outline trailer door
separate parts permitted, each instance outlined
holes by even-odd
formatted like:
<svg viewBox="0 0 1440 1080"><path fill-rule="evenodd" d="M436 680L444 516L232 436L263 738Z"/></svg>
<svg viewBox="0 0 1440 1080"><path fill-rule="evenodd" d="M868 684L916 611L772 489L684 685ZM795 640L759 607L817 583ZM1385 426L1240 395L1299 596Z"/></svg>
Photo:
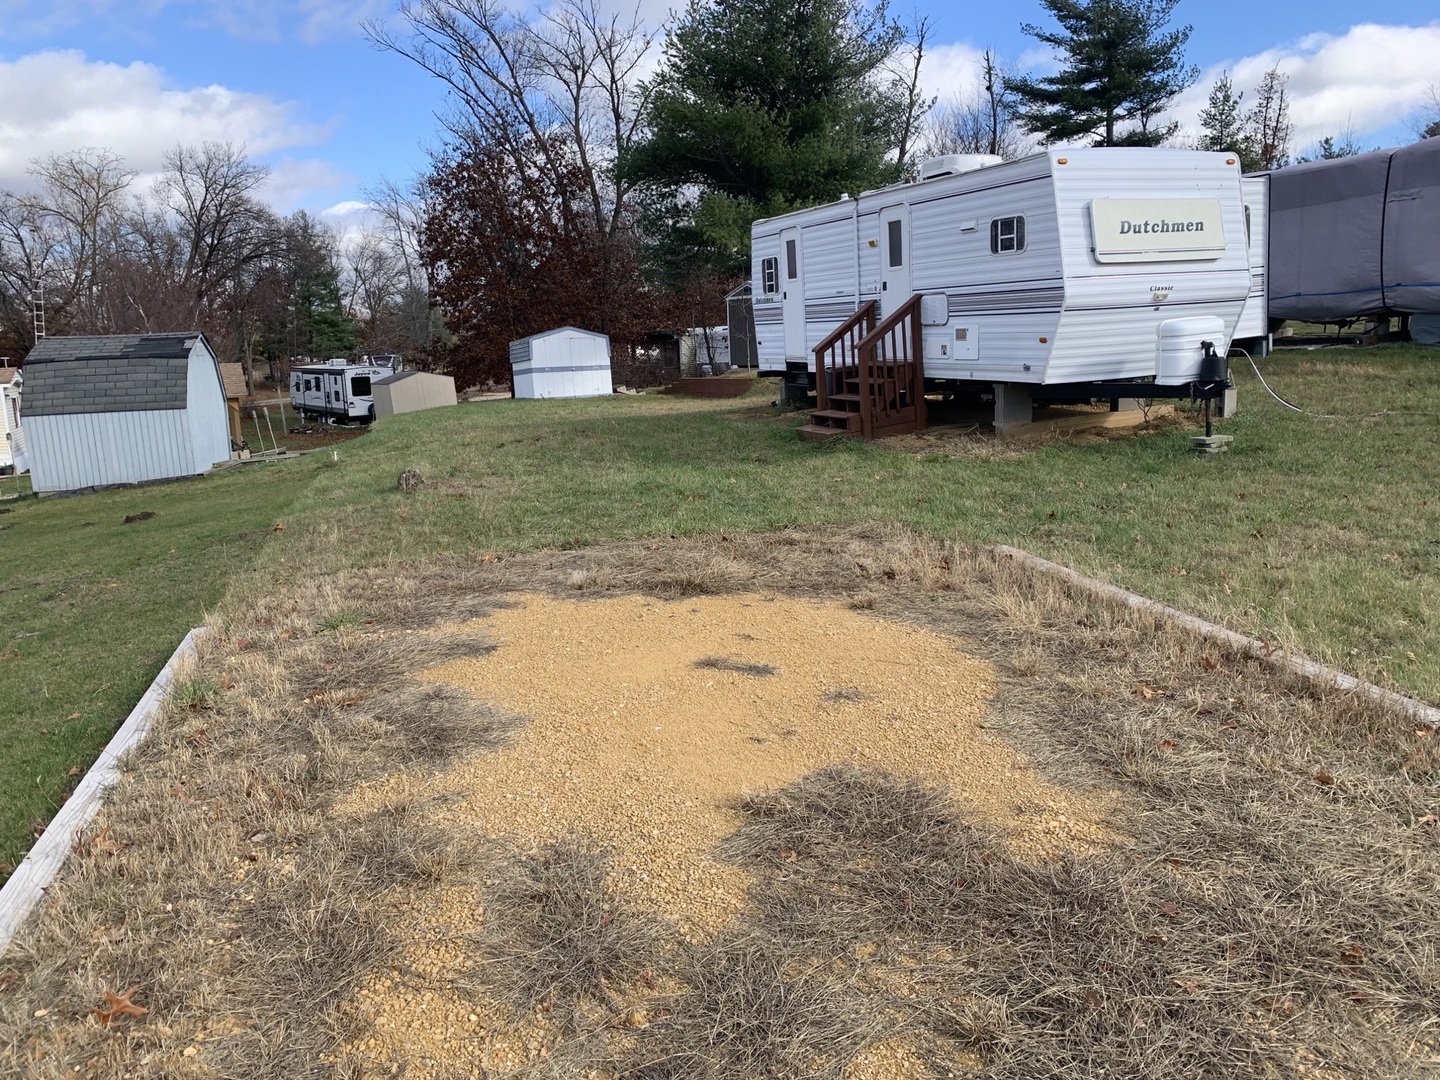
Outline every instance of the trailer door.
<svg viewBox="0 0 1440 1080"><path fill-rule="evenodd" d="M888 316L898 307L910 299L912 293L910 263L911 247L910 242L909 209L906 203L883 208L880 213L881 247L882 251L880 307L882 316Z"/></svg>
<svg viewBox="0 0 1440 1080"><path fill-rule="evenodd" d="M790 227L781 232L781 248L782 300L786 358L791 359L809 358L806 336L805 291L803 273L803 247L800 227Z"/></svg>

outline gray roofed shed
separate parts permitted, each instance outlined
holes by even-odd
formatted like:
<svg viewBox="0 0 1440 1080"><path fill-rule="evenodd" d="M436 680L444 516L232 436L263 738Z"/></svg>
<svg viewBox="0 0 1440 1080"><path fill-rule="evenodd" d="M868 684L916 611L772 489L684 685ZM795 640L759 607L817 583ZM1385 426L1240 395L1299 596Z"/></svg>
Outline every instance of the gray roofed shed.
<svg viewBox="0 0 1440 1080"><path fill-rule="evenodd" d="M41 339L26 358L24 412L34 491L44 493L201 474L230 456L228 413L216 357L202 333L58 337Z"/></svg>
<svg viewBox="0 0 1440 1080"><path fill-rule="evenodd" d="M53 337L39 340L26 358L26 416L183 409L187 400L187 377L190 355L202 334L178 334Z"/></svg>

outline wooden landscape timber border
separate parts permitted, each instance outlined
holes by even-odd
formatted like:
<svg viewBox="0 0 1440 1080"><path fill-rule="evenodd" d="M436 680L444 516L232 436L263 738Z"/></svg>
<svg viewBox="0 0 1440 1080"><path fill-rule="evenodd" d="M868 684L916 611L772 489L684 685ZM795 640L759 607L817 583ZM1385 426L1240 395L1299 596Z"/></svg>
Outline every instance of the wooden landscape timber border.
<svg viewBox="0 0 1440 1080"><path fill-rule="evenodd" d="M998 556L1011 559L1032 569L1061 578L1085 591L1155 615L1236 650L1298 673L1320 684L1365 696L1379 704L1435 728L1440 728L1440 710L1417 700L1358 679L1336 668L1320 664L1301 655L1283 651L1266 642L1246 636L1108 583L1084 576L1068 568L1006 545L995 545L991 550Z"/></svg>
<svg viewBox="0 0 1440 1080"><path fill-rule="evenodd" d="M154 717L158 714L172 685L181 662L194 654L196 639L206 631L198 627L189 632L105 748L0 891L0 957L5 952L13 938L59 872L80 835L99 810L106 789L119 779L119 759L142 742Z"/></svg>

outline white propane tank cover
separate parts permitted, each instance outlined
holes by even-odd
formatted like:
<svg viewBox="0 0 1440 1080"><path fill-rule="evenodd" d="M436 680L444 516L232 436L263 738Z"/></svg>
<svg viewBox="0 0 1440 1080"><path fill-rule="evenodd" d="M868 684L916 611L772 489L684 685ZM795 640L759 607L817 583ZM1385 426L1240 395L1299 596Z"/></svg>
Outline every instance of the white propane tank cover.
<svg viewBox="0 0 1440 1080"><path fill-rule="evenodd" d="M1204 352L1201 342L1210 341L1217 351L1223 351L1226 345L1224 337L1224 320L1215 316L1197 316L1162 321L1157 328L1157 355L1156 382L1161 385L1181 385L1198 379Z"/></svg>

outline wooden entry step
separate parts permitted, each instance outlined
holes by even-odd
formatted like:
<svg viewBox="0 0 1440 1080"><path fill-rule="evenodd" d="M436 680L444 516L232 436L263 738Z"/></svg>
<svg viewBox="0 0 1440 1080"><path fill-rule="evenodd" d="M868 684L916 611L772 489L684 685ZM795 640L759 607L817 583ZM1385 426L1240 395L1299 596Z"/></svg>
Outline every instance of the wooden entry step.
<svg viewBox="0 0 1440 1080"><path fill-rule="evenodd" d="M803 438L813 441L828 441L852 433L845 428L819 425L813 423L804 425L795 430Z"/></svg>

